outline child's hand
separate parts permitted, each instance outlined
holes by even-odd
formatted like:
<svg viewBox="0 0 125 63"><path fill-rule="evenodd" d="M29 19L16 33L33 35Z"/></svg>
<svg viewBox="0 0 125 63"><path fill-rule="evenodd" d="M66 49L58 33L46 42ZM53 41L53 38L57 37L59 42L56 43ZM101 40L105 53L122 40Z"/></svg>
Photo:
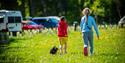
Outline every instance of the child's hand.
<svg viewBox="0 0 125 63"><path fill-rule="evenodd" d="M97 37L99 41L99 36L97 36Z"/></svg>
<svg viewBox="0 0 125 63"><path fill-rule="evenodd" d="M67 37L67 35L64 36Z"/></svg>

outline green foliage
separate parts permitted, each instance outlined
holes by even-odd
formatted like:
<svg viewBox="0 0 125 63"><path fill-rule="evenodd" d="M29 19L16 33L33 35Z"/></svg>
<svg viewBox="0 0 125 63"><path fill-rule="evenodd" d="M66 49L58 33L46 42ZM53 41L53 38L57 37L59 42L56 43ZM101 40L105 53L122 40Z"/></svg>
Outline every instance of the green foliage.
<svg viewBox="0 0 125 63"><path fill-rule="evenodd" d="M23 4L22 3L21 0L17 0L19 6Z"/></svg>
<svg viewBox="0 0 125 63"><path fill-rule="evenodd" d="M118 18L122 18L120 17L124 16L125 12L123 11L125 11L124 7L125 9L124 3L125 1L123 0L0 0L0 8L3 9L14 10L18 10L22 11L23 17L27 17L29 16L33 17L38 16L62 16L62 15L67 17L68 23L71 24L74 22L72 21L76 21L80 22L81 17L83 16L81 11L86 7L89 7L92 11L92 15L96 16L97 17L96 19L101 22L101 20L103 20L107 21L107 23L111 22L109 21L117 23L120 19ZM110 20L113 19L112 21Z"/></svg>
<svg viewBox="0 0 125 63"><path fill-rule="evenodd" d="M96 15L104 17L105 11L105 10L103 6L101 6L101 1L99 0L95 0L94 3L94 5L93 3L91 9L94 15Z"/></svg>

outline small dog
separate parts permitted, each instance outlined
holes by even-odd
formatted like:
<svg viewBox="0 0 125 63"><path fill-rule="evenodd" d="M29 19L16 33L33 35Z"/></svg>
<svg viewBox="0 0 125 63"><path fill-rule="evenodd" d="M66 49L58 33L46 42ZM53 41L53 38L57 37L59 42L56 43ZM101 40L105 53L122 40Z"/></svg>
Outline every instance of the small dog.
<svg viewBox="0 0 125 63"><path fill-rule="evenodd" d="M56 54L58 50L59 49L55 46L51 49L50 50L50 54Z"/></svg>

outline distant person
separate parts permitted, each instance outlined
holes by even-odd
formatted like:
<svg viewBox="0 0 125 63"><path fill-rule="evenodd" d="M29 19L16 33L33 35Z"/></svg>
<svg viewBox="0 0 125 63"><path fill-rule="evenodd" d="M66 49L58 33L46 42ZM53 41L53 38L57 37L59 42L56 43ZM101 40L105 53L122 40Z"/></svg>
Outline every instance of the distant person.
<svg viewBox="0 0 125 63"><path fill-rule="evenodd" d="M81 29L84 42L84 49L83 49L85 57L86 56L88 56L88 43L90 46L90 55L93 55L93 48L94 50L93 41L93 32L92 27L93 25L96 32L98 38L99 40L99 35L98 28L94 19L91 15L90 17L90 9L89 8L85 8L82 12L84 15L81 19L80 27Z"/></svg>
<svg viewBox="0 0 125 63"><path fill-rule="evenodd" d="M64 53L68 53L67 52L67 47L68 35L68 31L67 33L68 26L66 20L64 16L63 15L60 19L58 26L58 34L60 45L60 54L62 54L63 53L63 49L64 49Z"/></svg>
<svg viewBox="0 0 125 63"><path fill-rule="evenodd" d="M107 26L105 22L103 20L102 24L104 29L107 29Z"/></svg>
<svg viewBox="0 0 125 63"><path fill-rule="evenodd" d="M110 23L110 27L112 30L113 26L113 25L114 24Z"/></svg>
<svg viewBox="0 0 125 63"><path fill-rule="evenodd" d="M74 28L74 32L75 31L77 30L78 22L76 20L73 24Z"/></svg>

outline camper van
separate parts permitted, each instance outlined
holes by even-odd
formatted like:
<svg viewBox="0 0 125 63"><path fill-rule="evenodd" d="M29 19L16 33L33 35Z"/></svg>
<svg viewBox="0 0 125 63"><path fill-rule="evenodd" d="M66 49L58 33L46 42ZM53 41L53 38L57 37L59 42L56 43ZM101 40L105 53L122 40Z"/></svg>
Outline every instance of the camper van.
<svg viewBox="0 0 125 63"><path fill-rule="evenodd" d="M0 31L9 32L13 32L11 33L16 34L16 32L22 31L22 26L21 22L22 20L22 16L20 11L12 11L4 10L0 10Z"/></svg>

